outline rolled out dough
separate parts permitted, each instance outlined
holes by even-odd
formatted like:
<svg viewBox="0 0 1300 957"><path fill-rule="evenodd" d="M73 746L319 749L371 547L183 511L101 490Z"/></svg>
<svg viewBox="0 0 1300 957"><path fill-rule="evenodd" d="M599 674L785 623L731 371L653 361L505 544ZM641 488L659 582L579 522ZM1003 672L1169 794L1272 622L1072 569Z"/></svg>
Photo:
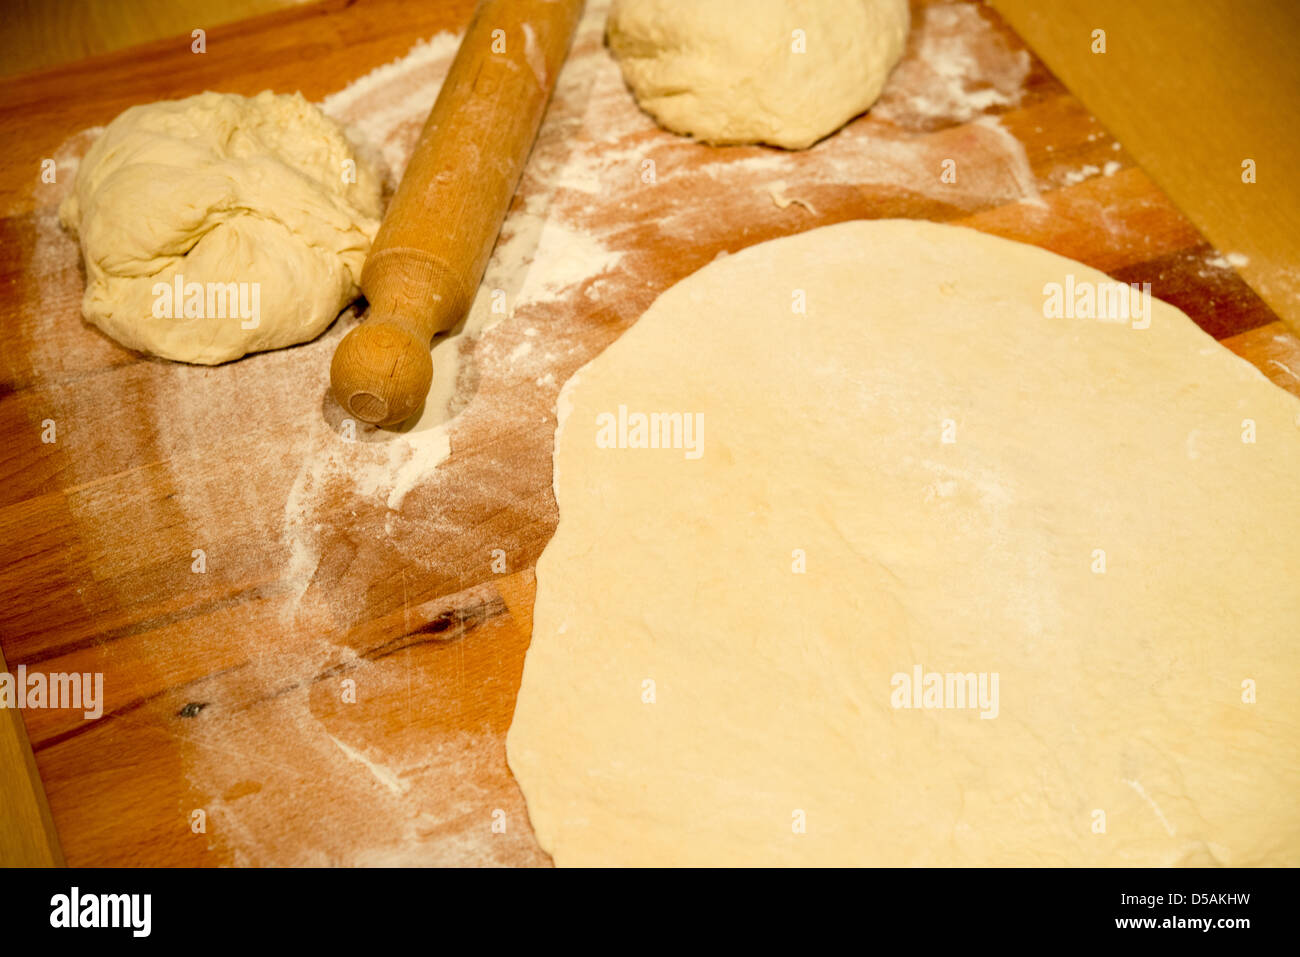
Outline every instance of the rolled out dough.
<svg viewBox="0 0 1300 957"><path fill-rule="evenodd" d="M608 17L607 40L639 105L667 129L715 144L764 143L791 149L806 148L868 109L876 100L904 50L910 20L907 0L615 0Z"/></svg>
<svg viewBox="0 0 1300 957"><path fill-rule="evenodd" d="M59 209L64 224L78 233L88 278L82 308L86 319L129 348L184 362L214 364L315 338L359 292L359 274L382 215L380 179L348 141L341 127L300 95L278 95L267 91L253 97L207 92L184 99L133 106L112 121L81 162L73 191Z"/></svg>
<svg viewBox="0 0 1300 957"><path fill-rule="evenodd" d="M665 292L629 332L571 379L562 394L554 469L560 526L539 562L534 627L507 751L540 843L559 864L1300 865L1300 508L1300 403L1211 339L1177 309L1153 300L1151 325L1044 316L1045 283L1108 282L1100 272L1045 251L965 229L911 221L849 222L762 244L714 262ZM998 676L996 708L897 707L897 677L945 673ZM636 447L636 413L703 414L701 450Z"/></svg>

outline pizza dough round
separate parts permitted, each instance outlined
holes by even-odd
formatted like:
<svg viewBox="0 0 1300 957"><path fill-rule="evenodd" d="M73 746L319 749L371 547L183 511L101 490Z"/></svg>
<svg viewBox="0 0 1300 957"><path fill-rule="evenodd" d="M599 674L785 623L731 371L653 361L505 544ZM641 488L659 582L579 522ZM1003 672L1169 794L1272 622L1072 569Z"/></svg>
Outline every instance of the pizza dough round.
<svg viewBox="0 0 1300 957"><path fill-rule="evenodd" d="M665 292L623 337L571 379L561 394L554 464L560 525L538 564L534 626L507 751L540 843L559 864L1300 865L1300 590L1299 401L1207 336L1176 308L1152 299L1148 323L1045 317L1045 284L1109 282L1100 272L1042 250L962 228L911 221L846 222L759 245L714 262ZM958 707L959 680L930 700L929 674L987 676L988 706ZM702 414L702 431L658 431L660 448L642 448L641 413ZM925 696L897 695L920 667Z"/></svg>
<svg viewBox="0 0 1300 957"><path fill-rule="evenodd" d="M640 106L666 128L714 144L764 143L791 149L806 148L872 106L903 51L909 26L908 0L634 0L615 0L607 24L607 40Z"/></svg>
<svg viewBox="0 0 1300 957"><path fill-rule="evenodd" d="M124 346L179 361L213 364L315 338L358 293L361 268L382 214L380 178L358 155L338 125L300 95L277 95L268 91L251 98L210 92L184 99L131 107L111 122L80 164L74 190L59 209L62 222L79 235L88 280L82 308L86 318Z"/></svg>

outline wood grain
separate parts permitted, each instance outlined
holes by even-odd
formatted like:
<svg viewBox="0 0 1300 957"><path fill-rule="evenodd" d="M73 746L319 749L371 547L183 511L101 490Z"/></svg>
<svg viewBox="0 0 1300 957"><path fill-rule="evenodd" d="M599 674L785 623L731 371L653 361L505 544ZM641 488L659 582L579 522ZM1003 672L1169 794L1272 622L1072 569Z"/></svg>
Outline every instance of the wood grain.
<svg viewBox="0 0 1300 957"><path fill-rule="evenodd" d="M306 0L6 0L5 30L0 33L0 74L19 74L188 32L196 28L207 29L300 3Z"/></svg>
<svg viewBox="0 0 1300 957"><path fill-rule="evenodd" d="M534 564L557 524L550 478L556 392L568 376L625 331L661 291L722 253L843 219L904 216L963 224L1055 250L1130 281L1144 281L1282 386L1300 395L1300 344L1235 271L1214 265L1215 249L1040 61L1028 58L1013 102L973 117L909 111L905 74L877 110L805 154L700 146L657 130L632 104L592 30L578 37L568 70L588 70L556 94L505 229L512 244L533 212L618 255L611 269L520 305L511 318L462 348L469 370L447 460L392 507L364 475L394 459L390 437L367 431L354 443L332 443L342 416L326 396L329 353L355 316L346 316L318 342L205 370L143 358L118 347L77 318L82 283L75 246L52 222L53 189L39 184L39 161L132 103L215 88L251 94L267 87L320 98L407 51L417 38L464 25L471 5L368 0L300 9L212 31L206 58L170 41L0 84L0 130L13 146L0 160L0 317L12 334L0 361L0 644L12 665L105 673L105 718L88 722L66 711L27 711L24 716L69 864L177 865L431 863L546 864L504 760L504 743L530 632ZM978 62L1014 61L1024 44L986 7L963 5L951 19L978 34ZM917 3L909 58L921 56L921 43L951 4ZM600 160L592 182L560 174L572 163ZM957 158L958 183L938 183L942 159ZM774 203L773 180L807 205ZM58 441L41 442L44 421L57 423ZM531 342L533 366L510 360ZM653 184L641 179L647 159L660 173ZM193 571L195 549L205 551L206 570ZM289 541L312 545L305 559ZM1112 164L1110 175L1079 172Z"/></svg>
<svg viewBox="0 0 1300 957"><path fill-rule="evenodd" d="M63 866L64 860L52 817L20 713L17 709L0 708L0 768L5 772L0 778L0 867L42 867ZM0 653L0 674L8 671L4 658Z"/></svg>

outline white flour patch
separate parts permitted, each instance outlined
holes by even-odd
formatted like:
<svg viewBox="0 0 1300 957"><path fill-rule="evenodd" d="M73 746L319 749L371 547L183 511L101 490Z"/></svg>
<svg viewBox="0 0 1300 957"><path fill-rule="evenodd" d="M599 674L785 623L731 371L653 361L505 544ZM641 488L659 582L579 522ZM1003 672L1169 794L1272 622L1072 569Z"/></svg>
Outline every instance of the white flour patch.
<svg viewBox="0 0 1300 957"><path fill-rule="evenodd" d="M891 120L904 127L923 126L937 121L966 122L994 108L1010 108L1020 104L1032 63L1027 50L1011 48L981 15L977 4L957 3L927 6L919 22L914 21L906 53L870 114L878 118Z"/></svg>
<svg viewBox="0 0 1300 957"><path fill-rule="evenodd" d="M1250 261L1249 257L1241 253L1231 252L1226 254L1218 253L1212 256L1207 256L1204 260L1205 265L1212 270L1227 270L1238 269L1249 265ZM1211 274L1205 270L1198 270L1198 275L1207 276Z"/></svg>
<svg viewBox="0 0 1300 957"><path fill-rule="evenodd" d="M381 155L395 185L404 171L414 143L413 137L394 135L404 126L415 125L417 132L431 108L459 44L459 36L444 32L416 44L403 58L375 69L340 91L325 98L320 105L325 113L345 124L355 139ZM417 75L435 82L412 83L411 78Z"/></svg>
<svg viewBox="0 0 1300 957"><path fill-rule="evenodd" d="M819 208L818 191L875 185L893 192L904 191L972 210L1011 202L1046 208L1023 144L994 116L985 116L963 126L927 133L899 131L869 119L852 124L808 151L795 154L755 148L738 158L725 154L696 168L717 184L710 189L718 194L734 191L777 206L795 189L801 206ZM699 228L700 211L692 204L660 221L663 230L687 234ZM679 174L668 166L660 181L672 183ZM946 164L952 163L956 181L946 181L943 175ZM772 188L777 182L784 186L773 196Z"/></svg>
<svg viewBox="0 0 1300 957"><path fill-rule="evenodd" d="M1006 170L1014 184L1017 192L1017 201L1023 204L1046 209L1046 203L1041 197L1037 182L1023 144L1003 125L997 117L982 117L973 124L991 132L1000 141L1007 159Z"/></svg>
<svg viewBox="0 0 1300 957"><path fill-rule="evenodd" d="M1076 170L1068 170L1063 172L1060 176L1062 185L1067 187L1075 185L1102 173L1102 169L1094 165L1088 164Z"/></svg>
<svg viewBox="0 0 1300 957"><path fill-rule="evenodd" d="M554 220L546 220L535 253L517 298L519 304L553 301L564 291L575 285L614 268L622 257L622 253L608 250L590 234Z"/></svg>
<svg viewBox="0 0 1300 957"><path fill-rule="evenodd" d="M386 502L388 508L393 511L400 511L405 496L420 483L424 476L448 458L451 452L450 440L445 430L439 429L427 433L427 437L408 443L408 455L392 475L391 487Z"/></svg>
<svg viewBox="0 0 1300 957"><path fill-rule="evenodd" d="M333 735L327 735L330 739L348 758L364 767L375 779L378 783L394 794L400 796L410 790L410 784L389 768L368 758L360 751L346 744Z"/></svg>

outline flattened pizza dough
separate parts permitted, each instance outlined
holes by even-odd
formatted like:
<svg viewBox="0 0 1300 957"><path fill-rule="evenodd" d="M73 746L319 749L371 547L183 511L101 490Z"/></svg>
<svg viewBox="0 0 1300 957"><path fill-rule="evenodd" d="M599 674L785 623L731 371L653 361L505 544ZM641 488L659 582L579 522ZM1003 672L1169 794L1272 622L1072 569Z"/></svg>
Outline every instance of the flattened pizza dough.
<svg viewBox="0 0 1300 957"><path fill-rule="evenodd" d="M960 228L910 221L849 222L758 245L713 263L666 291L630 331L571 380L562 394L554 469L560 526L539 562L534 630L507 750L539 841L559 864L1090 865L1300 865L1300 507L1300 402L1215 342L1175 308L1153 300L1149 322L1045 317L1045 284L1107 283L1104 274L1043 250ZM704 416L690 443L659 421L660 448L641 448L640 412ZM963 707L947 674L997 681L996 702ZM925 695L899 691L919 670Z"/></svg>

